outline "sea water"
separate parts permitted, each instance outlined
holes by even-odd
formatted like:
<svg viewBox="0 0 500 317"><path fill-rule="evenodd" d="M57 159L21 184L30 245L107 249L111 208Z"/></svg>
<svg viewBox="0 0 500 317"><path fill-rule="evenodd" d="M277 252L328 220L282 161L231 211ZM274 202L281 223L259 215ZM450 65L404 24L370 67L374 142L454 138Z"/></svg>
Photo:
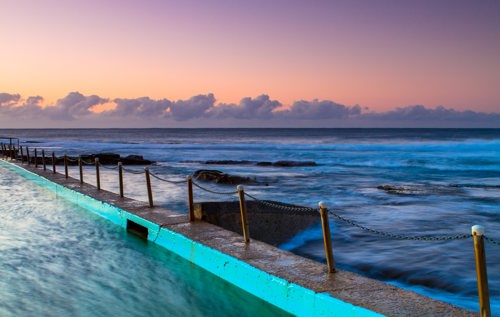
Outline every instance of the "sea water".
<svg viewBox="0 0 500 317"><path fill-rule="evenodd" d="M23 145L70 155L111 152L123 155L137 154L157 162L149 168L157 176L178 182L200 169L214 169L231 174L255 178L255 183L245 185L246 192L259 199L267 199L316 208L319 201L324 201L330 210L361 225L385 232L408 235L454 235L469 234L471 226L477 224L485 226L488 237L500 242L500 129L108 129L77 129L73 130L3 130L0 134L19 137ZM398 285L471 310L478 310L476 281L472 239L443 241L400 241L369 233L331 218L333 245L337 266ZM320 226L302 232L280 247L319 261L325 261ZM182 212L186 211L186 189L184 184L170 184L153 178L154 203ZM486 241L486 251L491 301L494 315L500 313L500 246ZM144 176L125 172L125 196L147 201ZM101 169L103 188L117 192L118 187L116 170ZM195 200L237 200L235 196L210 194L195 187ZM314 162L312 166L263 166L258 163L283 161ZM234 191L235 186L200 183L205 187L222 192ZM95 170L87 166L84 181L95 184ZM205 164L214 160L233 160L232 164ZM78 178L78 169L72 168L69 173ZM140 172L144 167L126 167Z"/></svg>
<svg viewBox="0 0 500 317"><path fill-rule="evenodd" d="M35 184L8 170L0 167L0 194L2 201L0 208L0 316L205 316L287 316L285 312L247 293L154 244L148 243L87 210L58 197L52 192Z"/></svg>

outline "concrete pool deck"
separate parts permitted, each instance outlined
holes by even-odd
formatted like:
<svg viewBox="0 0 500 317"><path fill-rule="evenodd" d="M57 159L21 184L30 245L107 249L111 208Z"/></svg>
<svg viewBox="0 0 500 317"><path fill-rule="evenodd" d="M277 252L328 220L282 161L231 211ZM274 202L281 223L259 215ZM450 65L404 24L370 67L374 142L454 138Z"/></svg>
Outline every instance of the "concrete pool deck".
<svg viewBox="0 0 500 317"><path fill-rule="evenodd" d="M147 203L121 197L117 194L104 190L100 190L89 184L80 184L79 180L71 178L66 179L64 175L25 164L1 160L0 165L13 170L33 180L54 191L59 195L90 209L125 227L129 221L136 223L148 229L148 239L180 255L193 263L292 314L300 316L479 316L478 313L468 311L434 299L347 271L339 270L333 274L328 274L326 265L296 255L259 241L253 240L248 244L244 243L241 235L202 221L189 222L187 214L182 214L160 207L148 207Z"/></svg>

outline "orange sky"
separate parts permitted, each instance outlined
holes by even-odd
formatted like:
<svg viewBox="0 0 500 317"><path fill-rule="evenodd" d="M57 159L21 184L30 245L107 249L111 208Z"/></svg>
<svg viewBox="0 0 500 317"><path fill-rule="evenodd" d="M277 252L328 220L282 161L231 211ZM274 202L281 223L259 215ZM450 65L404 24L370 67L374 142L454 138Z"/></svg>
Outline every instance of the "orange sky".
<svg viewBox="0 0 500 317"><path fill-rule="evenodd" d="M266 94L286 105L301 99L324 99L347 105L361 104L375 111L383 111L401 106L421 104L431 107L441 105L459 110L469 109L486 112L500 112L500 7L498 2L486 1L318 1L175 1L37 1L15 0L1 3L0 35L3 43L0 53L0 92L19 93L24 97L41 95L49 104L73 91L109 98L132 98L147 96L152 98L185 99L198 94L214 93L219 102L237 102L242 98Z"/></svg>

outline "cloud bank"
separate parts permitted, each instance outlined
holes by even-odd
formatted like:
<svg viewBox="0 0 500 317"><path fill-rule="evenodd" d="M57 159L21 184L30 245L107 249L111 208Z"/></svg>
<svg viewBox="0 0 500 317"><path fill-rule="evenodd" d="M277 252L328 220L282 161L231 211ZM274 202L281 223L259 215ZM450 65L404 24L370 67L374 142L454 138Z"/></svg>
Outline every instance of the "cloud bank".
<svg viewBox="0 0 500 317"><path fill-rule="evenodd" d="M286 105L265 95L243 98L238 104L217 102L214 94L200 94L185 100L152 99L148 97L130 99L120 98L114 99L104 98L94 95L86 96L78 92L72 92L52 105L45 105L43 97L35 96L24 98L18 94L0 93L0 122L5 128L90 127L255 127L428 127L500 128L500 113L486 113L471 111L460 111L441 106L430 108L420 105L411 105L384 112L375 112L357 105L347 106L328 100L299 100L290 105Z"/></svg>

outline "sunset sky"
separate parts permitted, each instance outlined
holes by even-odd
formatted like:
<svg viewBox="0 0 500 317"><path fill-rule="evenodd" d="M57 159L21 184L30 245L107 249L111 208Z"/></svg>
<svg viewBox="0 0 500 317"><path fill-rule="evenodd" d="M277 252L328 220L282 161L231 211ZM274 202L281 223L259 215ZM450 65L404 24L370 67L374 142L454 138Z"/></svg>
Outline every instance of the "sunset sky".
<svg viewBox="0 0 500 317"><path fill-rule="evenodd" d="M384 116L385 123L404 112L407 117L423 112L431 116L446 113L456 119L473 114L476 121L489 120L487 126L495 126L500 110L500 2L493 0L464 1L460 0L426 0L412 1L390 0L312 0L306 1L284 0L186 0L180 1L158 0L141 1L123 0L0 0L0 123L10 126L14 117L27 127L44 125L71 120L78 126L102 126L105 122L119 122L126 117L133 126L196 125L196 120L230 126L227 120L238 120L251 126L267 126L270 113L280 122L314 119L330 113L333 122L354 117L359 118L353 126L369 125L378 116Z"/></svg>

